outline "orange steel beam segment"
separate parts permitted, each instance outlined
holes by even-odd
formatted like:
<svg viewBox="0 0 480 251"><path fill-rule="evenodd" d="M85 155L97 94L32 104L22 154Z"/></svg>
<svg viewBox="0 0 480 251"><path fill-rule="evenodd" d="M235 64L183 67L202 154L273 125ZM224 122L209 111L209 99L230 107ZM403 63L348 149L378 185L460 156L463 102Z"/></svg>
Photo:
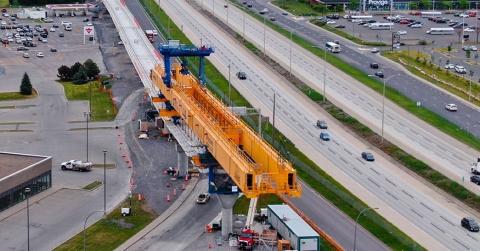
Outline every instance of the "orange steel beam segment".
<svg viewBox="0 0 480 251"><path fill-rule="evenodd" d="M166 99L170 101L172 105L181 117L193 131L203 144L207 146L209 151L232 178L248 198L255 198L262 194L272 193L285 194L294 197L301 196L301 186L297 183L296 172L289 163L274 149L213 95L191 75L183 75L179 73L180 66L174 63L172 75L176 81L172 81L171 88L167 88L162 82L163 69L160 65L152 69L151 76L152 81L159 88Z"/></svg>

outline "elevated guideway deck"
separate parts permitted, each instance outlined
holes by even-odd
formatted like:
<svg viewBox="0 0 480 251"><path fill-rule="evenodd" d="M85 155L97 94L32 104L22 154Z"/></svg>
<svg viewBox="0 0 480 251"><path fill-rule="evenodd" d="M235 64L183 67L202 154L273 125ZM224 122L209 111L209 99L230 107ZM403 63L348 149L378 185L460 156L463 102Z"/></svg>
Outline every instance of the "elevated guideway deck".
<svg viewBox="0 0 480 251"><path fill-rule="evenodd" d="M158 96L160 92L158 88L154 85L152 83L149 77L151 69L158 65L165 69L163 60L162 60L160 55L155 49L136 20L123 1L115 0L103 0L104 3L109 12L123 42L126 50L147 92L151 99ZM166 121L165 125L174 136L185 152L190 157L198 154L195 146L198 145L198 139L189 140L192 138L187 137L183 131L170 121ZM153 103L158 111L163 108L160 103Z"/></svg>

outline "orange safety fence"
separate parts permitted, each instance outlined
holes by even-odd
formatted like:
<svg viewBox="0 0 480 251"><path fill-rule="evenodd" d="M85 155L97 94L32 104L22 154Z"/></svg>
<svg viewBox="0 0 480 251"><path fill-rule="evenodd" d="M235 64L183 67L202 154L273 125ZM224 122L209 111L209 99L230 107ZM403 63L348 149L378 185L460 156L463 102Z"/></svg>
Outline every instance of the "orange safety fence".
<svg viewBox="0 0 480 251"><path fill-rule="evenodd" d="M101 86L102 85L100 81L98 83L98 89L103 92L108 92L110 96L110 99L113 105L113 112L115 116L117 113L117 109L116 102L113 97L112 90L110 89L107 90L107 89Z"/></svg>

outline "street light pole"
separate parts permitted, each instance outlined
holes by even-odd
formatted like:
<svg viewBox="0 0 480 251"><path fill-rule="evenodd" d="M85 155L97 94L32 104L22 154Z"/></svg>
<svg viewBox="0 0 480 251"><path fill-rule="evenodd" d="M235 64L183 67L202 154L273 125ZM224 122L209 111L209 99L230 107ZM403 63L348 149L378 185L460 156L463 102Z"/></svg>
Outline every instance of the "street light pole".
<svg viewBox="0 0 480 251"><path fill-rule="evenodd" d="M229 7L228 9L228 5L229 4L225 5L225 7L227 11L227 26L229 26L229 10L228 12Z"/></svg>
<svg viewBox="0 0 480 251"><path fill-rule="evenodd" d="M86 162L88 162L89 158L89 140L89 122L91 115L91 111L89 110L88 112L84 112L84 117L86 117L86 127L87 125L86 132L86 141L87 139L86 148Z"/></svg>
<svg viewBox="0 0 480 251"><path fill-rule="evenodd" d="M291 32L290 47L290 57L289 55L290 63L290 76L292 76L292 47L293 33L293 29L291 29L291 30L290 34Z"/></svg>
<svg viewBox="0 0 480 251"><path fill-rule="evenodd" d="M231 67L229 63L228 68L229 71L228 75L229 91L228 89L229 93L229 97L230 107L232 107L231 92L231 83L230 79L231 71Z"/></svg>
<svg viewBox="0 0 480 251"><path fill-rule="evenodd" d="M30 249L30 243L29 239L30 241L29 234L29 202L30 192L30 188L25 188L25 193L27 200L27 251L31 250Z"/></svg>
<svg viewBox="0 0 480 251"><path fill-rule="evenodd" d="M243 39L243 42L245 42L245 15L246 9L244 6L243 19L243 31L242 35Z"/></svg>
<svg viewBox="0 0 480 251"><path fill-rule="evenodd" d="M364 211L369 210L377 210L380 208L376 207L378 208L367 208L363 209L357 217L355 227L354 242L353 251L356 251L356 235L358 222L359 218Z"/></svg>
<svg viewBox="0 0 480 251"><path fill-rule="evenodd" d="M327 60L326 56L327 48L325 44L324 53L324 57L325 55L324 60L324 88L323 103L327 102L326 101L326 74Z"/></svg>
<svg viewBox="0 0 480 251"><path fill-rule="evenodd" d="M106 217L106 156L107 150L103 150L104 156L104 214Z"/></svg>
<svg viewBox="0 0 480 251"><path fill-rule="evenodd" d="M384 123L385 107L385 96L386 84L386 80L384 77L383 82L383 90L382 107L382 120L381 137L381 144L383 144L384 138Z"/></svg>
<svg viewBox="0 0 480 251"><path fill-rule="evenodd" d="M266 41L265 37L266 39L265 26L266 26L265 21L265 15L264 18L264 58L266 56L265 52L266 54L266 47L265 49L266 44L265 39Z"/></svg>
<svg viewBox="0 0 480 251"><path fill-rule="evenodd" d="M465 17L463 15L462 20L462 49L463 49L465 37L464 32L465 28L464 23L465 23L464 21Z"/></svg>

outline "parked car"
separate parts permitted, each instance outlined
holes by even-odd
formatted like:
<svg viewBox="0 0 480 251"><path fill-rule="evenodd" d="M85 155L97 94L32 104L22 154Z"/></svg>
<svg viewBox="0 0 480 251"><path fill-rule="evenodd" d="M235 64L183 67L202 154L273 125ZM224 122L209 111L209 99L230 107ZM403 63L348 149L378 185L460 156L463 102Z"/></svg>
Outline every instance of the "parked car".
<svg viewBox="0 0 480 251"><path fill-rule="evenodd" d="M463 46L462 49L463 51L467 51L470 50L470 46Z"/></svg>
<svg viewBox="0 0 480 251"><path fill-rule="evenodd" d="M455 68L454 68L457 73L464 74L466 73L466 69L462 66L456 65Z"/></svg>
<svg viewBox="0 0 480 251"><path fill-rule="evenodd" d="M89 18L86 18L81 21L83 22L89 22Z"/></svg>
<svg viewBox="0 0 480 251"><path fill-rule="evenodd" d="M236 74L239 79L247 79L247 74L245 72L241 71Z"/></svg>
<svg viewBox="0 0 480 251"><path fill-rule="evenodd" d="M51 32L55 32L55 28L50 28L49 31Z"/></svg>
<svg viewBox="0 0 480 251"><path fill-rule="evenodd" d="M410 22L406 20L403 20L398 23L400 24L408 24L406 25L410 24Z"/></svg>
<svg viewBox="0 0 480 251"><path fill-rule="evenodd" d="M330 20L325 23L329 24L333 24L337 23L333 20Z"/></svg>
<svg viewBox="0 0 480 251"><path fill-rule="evenodd" d="M362 152L362 155L361 153L362 158L366 160L367 161L373 161L375 160L373 154L372 154L369 152Z"/></svg>
<svg viewBox="0 0 480 251"><path fill-rule="evenodd" d="M378 69L379 67L378 63L370 63L370 68L374 69Z"/></svg>
<svg viewBox="0 0 480 251"><path fill-rule="evenodd" d="M458 16L461 18L469 18L469 15L465 13L462 13Z"/></svg>
<svg viewBox="0 0 480 251"><path fill-rule="evenodd" d="M455 67L455 65L453 64L446 64L445 67L445 69L454 69Z"/></svg>
<svg viewBox="0 0 480 251"><path fill-rule="evenodd" d="M328 124L323 120L317 120L317 124L316 122L317 127L319 127L321 129L326 129L328 128Z"/></svg>
<svg viewBox="0 0 480 251"><path fill-rule="evenodd" d="M410 27L413 28L422 28L422 24L414 24Z"/></svg>
<svg viewBox="0 0 480 251"><path fill-rule="evenodd" d="M479 226L478 224L473 218L469 217L463 217L461 221L461 226L467 229L472 232L478 232L479 230Z"/></svg>
<svg viewBox="0 0 480 251"><path fill-rule="evenodd" d="M457 111L458 109L456 105L454 104L447 104L446 107L447 110L452 111Z"/></svg>
<svg viewBox="0 0 480 251"><path fill-rule="evenodd" d="M89 26L93 26L94 25L90 22L86 22L88 23L85 25Z"/></svg>
<svg viewBox="0 0 480 251"><path fill-rule="evenodd" d="M27 51L30 49L23 46L19 46L21 47L17 47L17 51Z"/></svg>
<svg viewBox="0 0 480 251"><path fill-rule="evenodd" d="M199 195L196 202L199 204L206 204L210 199L210 194L208 193L203 193Z"/></svg>
<svg viewBox="0 0 480 251"><path fill-rule="evenodd" d="M59 37L64 37L64 33L62 32L60 32L59 35Z"/></svg>
<svg viewBox="0 0 480 251"><path fill-rule="evenodd" d="M335 28L345 28L345 25L339 24L340 25L336 25Z"/></svg>
<svg viewBox="0 0 480 251"><path fill-rule="evenodd" d="M465 31L463 32L475 32L475 29L467 28L463 30Z"/></svg>
<svg viewBox="0 0 480 251"><path fill-rule="evenodd" d="M43 52L39 52L35 55L38 57L44 57L44 56Z"/></svg>
<svg viewBox="0 0 480 251"><path fill-rule="evenodd" d="M57 49L53 47L49 50L52 52L57 52Z"/></svg>
<svg viewBox="0 0 480 251"><path fill-rule="evenodd" d="M384 76L383 72L375 72L375 76L377 76L381 78L384 78Z"/></svg>
<svg viewBox="0 0 480 251"><path fill-rule="evenodd" d="M397 34L402 35L406 35L407 33L407 31L403 30L399 30L401 31L397 31Z"/></svg>
<svg viewBox="0 0 480 251"><path fill-rule="evenodd" d="M476 176L471 176L470 179L470 181L478 185L480 185L480 176L474 175Z"/></svg>
<svg viewBox="0 0 480 251"><path fill-rule="evenodd" d="M379 49L377 48L372 48L371 51L373 53L378 53L379 51Z"/></svg>
<svg viewBox="0 0 480 251"><path fill-rule="evenodd" d="M325 141L330 141L330 137L328 133L324 132L321 132L320 135L320 139L321 139Z"/></svg>
<svg viewBox="0 0 480 251"><path fill-rule="evenodd" d="M478 51L477 47L475 46L470 46L470 50L473 51Z"/></svg>
<svg viewBox="0 0 480 251"><path fill-rule="evenodd" d="M23 52L23 58L29 58L29 54L25 52L24 54Z"/></svg>

